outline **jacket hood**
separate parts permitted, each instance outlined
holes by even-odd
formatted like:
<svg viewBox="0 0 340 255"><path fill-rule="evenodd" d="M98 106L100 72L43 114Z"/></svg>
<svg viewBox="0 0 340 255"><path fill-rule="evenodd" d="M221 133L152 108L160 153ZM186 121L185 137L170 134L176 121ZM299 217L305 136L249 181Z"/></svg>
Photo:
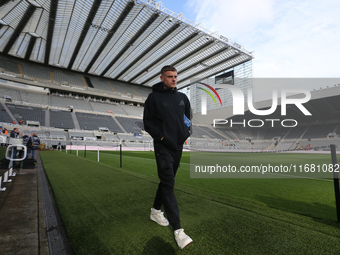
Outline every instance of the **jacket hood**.
<svg viewBox="0 0 340 255"><path fill-rule="evenodd" d="M155 91L160 92L164 92L171 91L171 89L168 89L164 88L163 82L160 82L152 86L152 91L155 92ZM177 88L176 86L173 90L173 92L177 92Z"/></svg>

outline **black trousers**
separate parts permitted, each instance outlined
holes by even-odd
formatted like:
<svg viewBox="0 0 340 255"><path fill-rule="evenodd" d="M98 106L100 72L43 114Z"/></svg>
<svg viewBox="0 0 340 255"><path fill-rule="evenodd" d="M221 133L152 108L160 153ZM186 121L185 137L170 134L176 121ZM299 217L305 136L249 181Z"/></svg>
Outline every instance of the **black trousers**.
<svg viewBox="0 0 340 255"><path fill-rule="evenodd" d="M179 210L177 200L174 193L175 180L175 176L180 163L183 147L182 145L178 146L178 150L170 150L166 148L163 144L159 143L155 143L154 148L159 178L160 180L153 206L155 209L160 210L163 204L166 215L170 224L174 230L181 228Z"/></svg>

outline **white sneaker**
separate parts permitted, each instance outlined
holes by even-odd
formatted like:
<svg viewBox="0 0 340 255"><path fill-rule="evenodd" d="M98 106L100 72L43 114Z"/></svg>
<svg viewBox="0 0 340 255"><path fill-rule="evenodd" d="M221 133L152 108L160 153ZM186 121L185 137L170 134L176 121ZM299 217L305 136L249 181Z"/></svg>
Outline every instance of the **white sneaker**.
<svg viewBox="0 0 340 255"><path fill-rule="evenodd" d="M162 210L157 210L153 208L151 208L151 210L150 219L154 221L160 225L163 226L168 226L169 224L168 220L164 217L163 212L160 211Z"/></svg>
<svg viewBox="0 0 340 255"><path fill-rule="evenodd" d="M174 233L175 239L178 245L179 249L183 249L193 242L193 241L189 236L184 233L184 229L180 228L182 229L175 230Z"/></svg>

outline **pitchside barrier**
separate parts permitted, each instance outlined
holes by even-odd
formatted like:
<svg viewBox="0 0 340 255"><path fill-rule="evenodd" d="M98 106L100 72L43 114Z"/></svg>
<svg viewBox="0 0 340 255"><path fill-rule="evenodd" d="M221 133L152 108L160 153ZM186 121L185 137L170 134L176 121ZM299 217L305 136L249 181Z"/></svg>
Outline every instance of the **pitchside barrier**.
<svg viewBox="0 0 340 255"><path fill-rule="evenodd" d="M2 183L6 183L11 182L13 180L8 178L16 176L16 174L13 170L13 162L22 161L26 158L27 152L27 148L23 144L23 139L19 138L7 138L5 139L1 139L2 143L1 142L2 146L0 150L0 158L2 158L2 164L5 164L6 160L9 162L5 169L4 173L0 177L0 191L6 191L6 187L2 187ZM21 157L17 158L17 153L21 154ZM18 152L22 151L22 153Z"/></svg>
<svg viewBox="0 0 340 255"><path fill-rule="evenodd" d="M104 146L96 145L98 146L92 145L67 145L65 148L65 152L71 154L76 154L76 156L81 156L81 153L84 158L88 157L87 156L87 153L92 152L90 153L96 152L97 156L97 161L100 162L100 152L111 151L119 152L120 160L120 167L122 167L122 144L118 144L115 146ZM62 151L61 147L59 151Z"/></svg>
<svg viewBox="0 0 340 255"><path fill-rule="evenodd" d="M109 154L113 156L119 156L119 164L122 168L122 153L125 151L154 151L153 145L153 141L152 141L134 142L118 142L113 146L104 146L100 144L95 145L94 143L83 145L68 145L64 148L66 149L58 148L58 150L63 151L67 153L74 154L78 156L83 156L85 159L90 152L93 158L93 152L96 152L96 157L98 162L100 162L101 154L108 156L108 151L117 152L116 154ZM189 151L190 146L184 144L183 151Z"/></svg>

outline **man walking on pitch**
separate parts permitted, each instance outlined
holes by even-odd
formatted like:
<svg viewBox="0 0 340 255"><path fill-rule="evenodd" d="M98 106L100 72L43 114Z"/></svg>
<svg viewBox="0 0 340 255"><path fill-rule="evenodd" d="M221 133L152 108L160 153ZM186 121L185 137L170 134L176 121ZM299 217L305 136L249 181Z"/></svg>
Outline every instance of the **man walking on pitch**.
<svg viewBox="0 0 340 255"><path fill-rule="evenodd" d="M169 224L173 227L175 238L179 248L182 249L194 241L181 229L179 210L176 198L174 193L175 177L182 156L183 144L190 135L189 129L190 127L191 110L190 103L186 95L177 91L177 70L171 66L164 66L161 71L160 82L152 87L153 92L149 94L144 107L143 121L145 130L151 135L154 140L154 150L156 159L158 174L160 180L150 217L150 219L163 226L168 226ZM161 211L162 204L169 221L166 219Z"/></svg>

